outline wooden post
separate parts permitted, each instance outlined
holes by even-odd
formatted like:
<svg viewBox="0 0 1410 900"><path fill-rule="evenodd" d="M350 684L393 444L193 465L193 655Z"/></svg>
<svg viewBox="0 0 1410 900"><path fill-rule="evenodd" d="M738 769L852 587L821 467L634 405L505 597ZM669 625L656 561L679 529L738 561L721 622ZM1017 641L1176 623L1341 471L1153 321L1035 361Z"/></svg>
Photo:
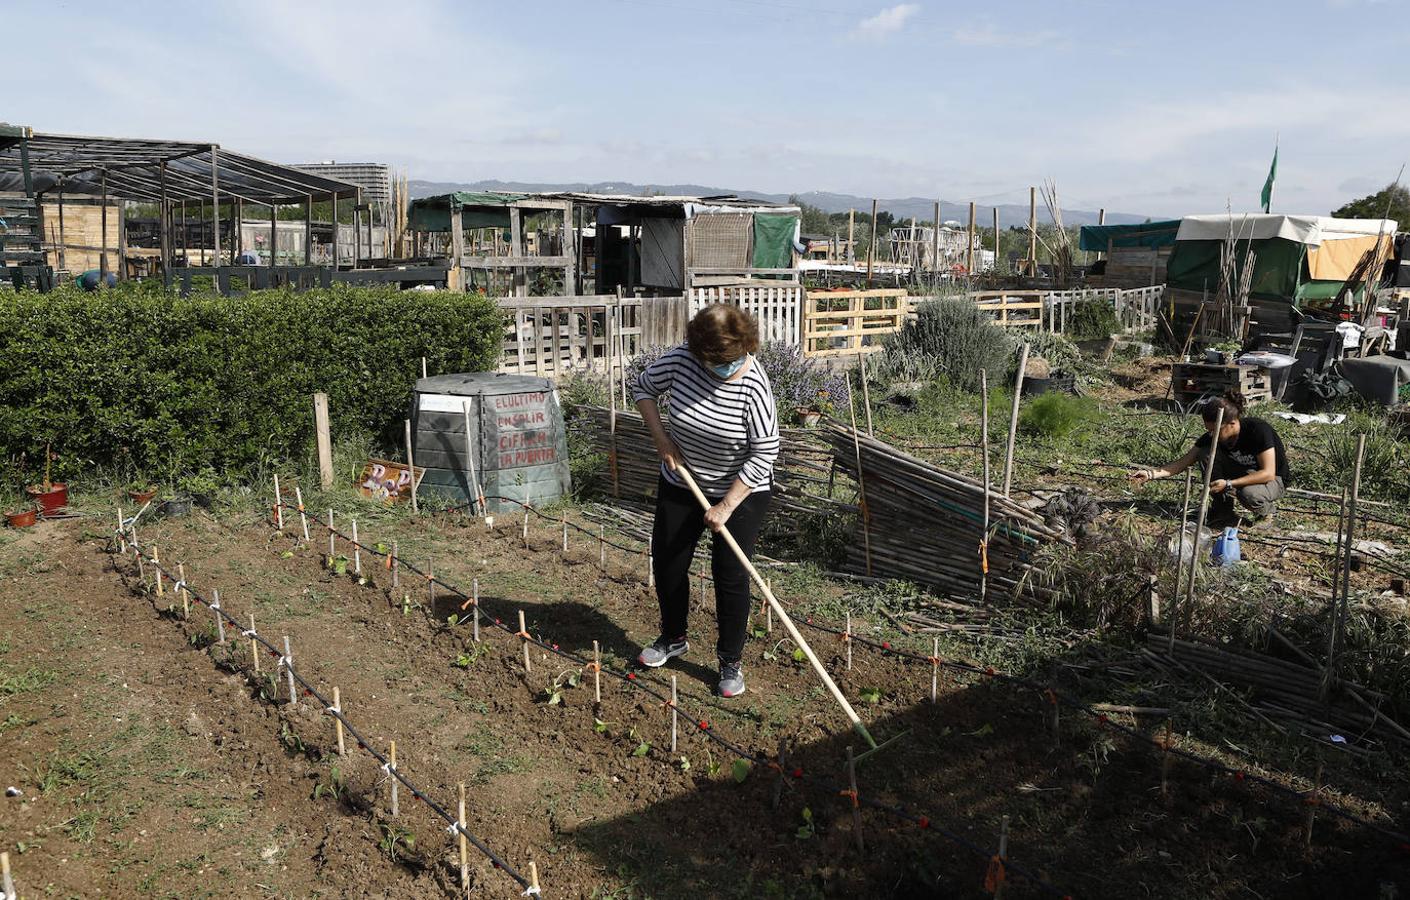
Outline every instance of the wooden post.
<svg viewBox="0 0 1410 900"><path fill-rule="evenodd" d="M391 741L389 745L389 760L387 764L388 773L391 781L390 788L390 815L394 818L399 815L399 783L395 773L397 769L396 741Z"/></svg>
<svg viewBox="0 0 1410 900"><path fill-rule="evenodd" d="M210 150L211 164L212 214L212 243L213 255L212 266L219 267L221 263L221 247L219 231L219 197L218 193L219 179L219 149L213 146Z"/></svg>
<svg viewBox="0 0 1410 900"><path fill-rule="evenodd" d="M562 544L562 552L566 555L569 548L568 523L565 510L561 514Z"/></svg>
<svg viewBox="0 0 1410 900"><path fill-rule="evenodd" d="M284 525L282 495L280 488L279 477L276 472L273 477L274 485L275 502L274 507L277 530L282 532Z"/></svg>
<svg viewBox="0 0 1410 900"><path fill-rule="evenodd" d="M853 832L859 854L865 852L862 830L855 757L852 747L848 745L846 749L846 765L850 791L849 796L852 810Z"/></svg>
<svg viewBox="0 0 1410 900"><path fill-rule="evenodd" d="M210 608L212 612L218 635L218 643L223 645L225 641L224 621L221 613L220 598L219 590L214 590Z"/></svg>
<svg viewBox="0 0 1410 900"><path fill-rule="evenodd" d="M866 359L864 353L858 352L858 368L863 394L863 402L869 437L874 435L872 412L870 408L868 379L865 368Z"/></svg>
<svg viewBox="0 0 1410 900"><path fill-rule="evenodd" d="M1010 421L1006 447L1003 480L1003 493L1005 497L1010 497L1017 427L1020 409L1020 402L1030 345L1025 341L1022 345L1012 400Z"/></svg>
<svg viewBox="0 0 1410 900"><path fill-rule="evenodd" d="M980 604L987 604L987 579L988 567L987 544L990 527L990 483L988 398L987 379L987 370L981 369L981 444L983 459L982 465L983 479L983 502L982 531L979 545L980 567Z"/></svg>
<svg viewBox="0 0 1410 900"><path fill-rule="evenodd" d="M255 615L251 611L250 616L249 636L253 670L257 676L260 672L260 657L255 620Z"/></svg>
<svg viewBox="0 0 1410 900"><path fill-rule="evenodd" d="M478 583L478 578L472 579L472 640L477 643L480 641L480 615Z"/></svg>
<svg viewBox="0 0 1410 900"><path fill-rule="evenodd" d="M181 597L183 609L183 619L189 619L190 612L189 591L184 587L185 581L184 562L179 562L177 566L178 572L178 576L183 584L183 588L181 592Z"/></svg>
<svg viewBox="0 0 1410 900"><path fill-rule="evenodd" d="M99 291L107 289L106 277L110 270L108 254L108 209L109 203L107 189L107 172L105 168L100 174L101 194L100 228L101 232L100 253L100 268Z"/></svg>
<svg viewBox="0 0 1410 900"><path fill-rule="evenodd" d="M408 466L411 476L411 502L413 515L419 513L417 490L417 481L414 462L411 420L404 421L405 429L405 438Z"/></svg>
<svg viewBox="0 0 1410 900"><path fill-rule="evenodd" d="M871 224L869 246L867 258L867 274L866 283L868 288L872 288L873 280L873 269L875 257L877 230L877 212L878 202L874 198L872 204Z"/></svg>
<svg viewBox="0 0 1410 900"><path fill-rule="evenodd" d="M855 459L857 466L857 474L860 512L862 517L866 570L868 576L872 576L872 566L869 517L866 501L864 477L853 394L850 379L847 381L849 400L849 409L853 438Z"/></svg>
<svg viewBox="0 0 1410 900"><path fill-rule="evenodd" d="M996 275L999 271L1000 249L999 217L997 204L992 208L993 216L994 246L994 265L993 270Z"/></svg>
<svg viewBox="0 0 1410 900"><path fill-rule="evenodd" d="M765 601L763 604L765 612L766 626L766 633L771 634L773 626L772 607ZM766 586L771 592L771 578L766 581Z"/></svg>
<svg viewBox="0 0 1410 900"><path fill-rule="evenodd" d="M845 259L848 264L855 264L855 208L850 208L848 215L848 239L847 250Z"/></svg>
<svg viewBox="0 0 1410 900"><path fill-rule="evenodd" d="M934 274L934 283L938 285L941 273L940 258L940 242L941 214L942 206L941 201L937 199L934 205L934 225L932 239L932 254L931 267Z"/></svg>
<svg viewBox="0 0 1410 900"><path fill-rule="evenodd" d="M286 675L289 698L290 705L297 705L297 696L294 679L293 668L293 660L290 645L289 636L283 636L284 655L281 660Z"/></svg>
<svg viewBox="0 0 1410 900"><path fill-rule="evenodd" d="M154 545L151 551L151 559L154 565L154 573L156 593L159 597L164 595L164 581L158 553L158 548Z"/></svg>
<svg viewBox="0 0 1410 900"><path fill-rule="evenodd" d="M972 200L969 204L968 234L967 249L967 276L972 279L975 273L975 258L974 245L976 237L976 203Z"/></svg>
<svg viewBox="0 0 1410 900"><path fill-rule="evenodd" d="M1189 572L1185 594L1186 605L1193 606L1195 577L1199 561L1199 539L1202 533L1207 513L1210 485L1224 417L1224 410L1221 404L1217 417L1216 427L1211 436L1209 455L1206 461L1200 505L1198 509L1196 529L1192 538L1191 556L1189 564ZM1167 654L1173 654L1178 624L1178 597L1172 602L1167 649Z"/></svg>
<svg viewBox="0 0 1410 900"><path fill-rule="evenodd" d="M333 686L333 703L332 712L337 713L334 717L337 747L337 753L340 757L345 755L345 741L342 721L340 717L342 712L339 687Z"/></svg>
<svg viewBox="0 0 1410 900"><path fill-rule="evenodd" d="M314 402L317 450L321 487L326 491L332 488L334 479L329 422L328 395L323 392L316 392L313 396Z"/></svg>
<svg viewBox="0 0 1410 900"><path fill-rule="evenodd" d="M531 672L530 651L524 611L518 610L519 632L519 636L521 639L523 650L523 662L526 675Z"/></svg>
<svg viewBox="0 0 1410 900"><path fill-rule="evenodd" d="M933 651L931 659L932 669L931 702L934 703L938 701L938 676L939 666L938 643L938 637L933 639Z"/></svg>
<svg viewBox="0 0 1410 900"><path fill-rule="evenodd" d="M462 891L469 892L468 846L465 829L466 825L466 790L464 782L460 782L458 793L458 807L457 830L459 854L461 887Z"/></svg>
<svg viewBox="0 0 1410 900"><path fill-rule="evenodd" d="M14 886L9 856L9 852L0 852L0 888L4 893L3 900L18 900L18 894Z"/></svg>
<svg viewBox="0 0 1410 900"><path fill-rule="evenodd" d="M846 613L845 624L845 630L843 636L846 658L846 667L847 671L851 671L852 667L852 631L850 613L849 609Z"/></svg>
<svg viewBox="0 0 1410 900"><path fill-rule="evenodd" d="M308 528L308 520L301 492L301 487L297 486L295 492L298 511L300 516L303 539L306 544L310 541L310 536Z"/></svg>
<svg viewBox="0 0 1410 900"><path fill-rule="evenodd" d="M278 265L277 256L277 206L271 203L270 208L270 264L271 269Z"/></svg>
<svg viewBox="0 0 1410 900"><path fill-rule="evenodd" d="M117 541L119 545L120 553L125 554L127 550L126 533L126 527L123 518L121 504L116 506L117 534Z"/></svg>
<svg viewBox="0 0 1410 900"><path fill-rule="evenodd" d="M670 752L673 754L677 752L678 726L678 713L677 702L678 698L677 689L677 676L673 674L671 678L671 699L670 703L671 711L671 748Z"/></svg>
<svg viewBox="0 0 1410 900"><path fill-rule="evenodd" d="M1028 257L1026 263L1029 276L1036 276L1037 272L1036 262L1037 248L1036 221L1036 188L1031 186L1030 193L1029 238Z"/></svg>
<svg viewBox="0 0 1410 900"><path fill-rule="evenodd" d="M361 577L360 550L360 544L358 536L358 528L356 519L354 517L351 522L351 537L354 553L354 575Z"/></svg>
<svg viewBox="0 0 1410 900"><path fill-rule="evenodd" d="M306 266L312 266L312 209L313 199L312 195L307 195L305 199L304 208L305 215L304 228L304 254L303 264Z"/></svg>
<svg viewBox="0 0 1410 900"><path fill-rule="evenodd" d="M594 683L594 701L597 706L601 704L600 674L601 670L601 661L600 646L598 640L593 640L593 655L594 661L592 666Z"/></svg>
<svg viewBox="0 0 1410 900"><path fill-rule="evenodd" d="M542 895L538 880L538 876L536 862L530 860L529 865L530 886L529 891L532 895L541 897Z"/></svg>
<svg viewBox="0 0 1410 900"><path fill-rule="evenodd" d="M599 567L605 570L605 525L599 525Z"/></svg>

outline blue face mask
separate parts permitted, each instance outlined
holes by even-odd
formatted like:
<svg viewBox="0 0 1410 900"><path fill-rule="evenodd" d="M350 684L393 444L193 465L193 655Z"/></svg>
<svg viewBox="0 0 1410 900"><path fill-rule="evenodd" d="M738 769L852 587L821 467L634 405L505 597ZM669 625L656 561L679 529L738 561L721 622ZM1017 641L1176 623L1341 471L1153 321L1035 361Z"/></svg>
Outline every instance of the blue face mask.
<svg viewBox="0 0 1410 900"><path fill-rule="evenodd" d="M742 357L729 363L710 366L711 370L722 379L728 379L739 371L745 363L746 357Z"/></svg>

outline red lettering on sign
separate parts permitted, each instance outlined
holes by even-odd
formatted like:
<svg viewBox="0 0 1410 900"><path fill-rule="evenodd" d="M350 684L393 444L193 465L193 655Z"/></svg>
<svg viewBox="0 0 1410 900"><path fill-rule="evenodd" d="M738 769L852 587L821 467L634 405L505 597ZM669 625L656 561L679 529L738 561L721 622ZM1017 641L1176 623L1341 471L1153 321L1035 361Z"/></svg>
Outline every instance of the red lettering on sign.
<svg viewBox="0 0 1410 900"><path fill-rule="evenodd" d="M546 404L547 395L543 392L522 394L502 395L494 396L493 405L495 410L511 410Z"/></svg>
<svg viewBox="0 0 1410 900"><path fill-rule="evenodd" d="M503 469L534 465L542 465L556 462L558 458L555 446L533 449L522 449L499 453L499 468Z"/></svg>
<svg viewBox="0 0 1410 900"><path fill-rule="evenodd" d="M503 451L547 445L550 441L550 434L546 431L525 431L521 432L507 432L501 433L498 439L498 450Z"/></svg>

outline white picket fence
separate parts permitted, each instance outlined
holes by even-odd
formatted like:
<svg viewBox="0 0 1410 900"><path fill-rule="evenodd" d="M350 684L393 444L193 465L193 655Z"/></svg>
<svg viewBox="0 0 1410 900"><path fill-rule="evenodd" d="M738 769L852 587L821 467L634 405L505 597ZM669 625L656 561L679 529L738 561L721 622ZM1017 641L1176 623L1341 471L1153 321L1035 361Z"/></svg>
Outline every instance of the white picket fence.
<svg viewBox="0 0 1410 900"><path fill-rule="evenodd" d="M690 293L690 312L691 316L710 303L726 302L738 305L754 315L760 324L760 339L767 342L781 342L796 346L801 343L804 299L804 287L795 283L781 283L776 285L735 285L694 287Z"/></svg>
<svg viewBox="0 0 1410 900"><path fill-rule="evenodd" d="M1132 289L1108 288L1043 293L1043 329L1064 334L1068 329L1068 323L1078 304L1093 300L1107 300L1112 303L1123 333L1136 333L1156 329L1159 303L1164 294L1164 284Z"/></svg>

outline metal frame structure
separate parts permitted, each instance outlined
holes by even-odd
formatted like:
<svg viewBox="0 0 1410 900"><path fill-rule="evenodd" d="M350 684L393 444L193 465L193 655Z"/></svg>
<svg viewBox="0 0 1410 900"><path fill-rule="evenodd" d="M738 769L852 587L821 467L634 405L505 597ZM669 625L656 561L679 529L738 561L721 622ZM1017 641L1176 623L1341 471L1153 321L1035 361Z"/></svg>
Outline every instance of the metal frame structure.
<svg viewBox="0 0 1410 900"><path fill-rule="evenodd" d="M270 206L271 237L275 236L278 206L301 204L305 210L305 264L311 264L312 205L316 201L331 201L335 223L339 199L359 200L359 187L347 182L223 149L217 143L45 134L35 133L25 127L0 129L0 174L23 177L27 196L37 197L52 191L62 197L65 192L101 196L105 215L109 199L155 203L161 207L162 271L171 272L173 213L179 206L184 223L187 203L210 204L212 265L221 264L221 203L229 205L237 222L242 216L244 202ZM107 277L107 234L104 226L101 271ZM232 264L239 251L237 226L235 245L229 248Z"/></svg>

